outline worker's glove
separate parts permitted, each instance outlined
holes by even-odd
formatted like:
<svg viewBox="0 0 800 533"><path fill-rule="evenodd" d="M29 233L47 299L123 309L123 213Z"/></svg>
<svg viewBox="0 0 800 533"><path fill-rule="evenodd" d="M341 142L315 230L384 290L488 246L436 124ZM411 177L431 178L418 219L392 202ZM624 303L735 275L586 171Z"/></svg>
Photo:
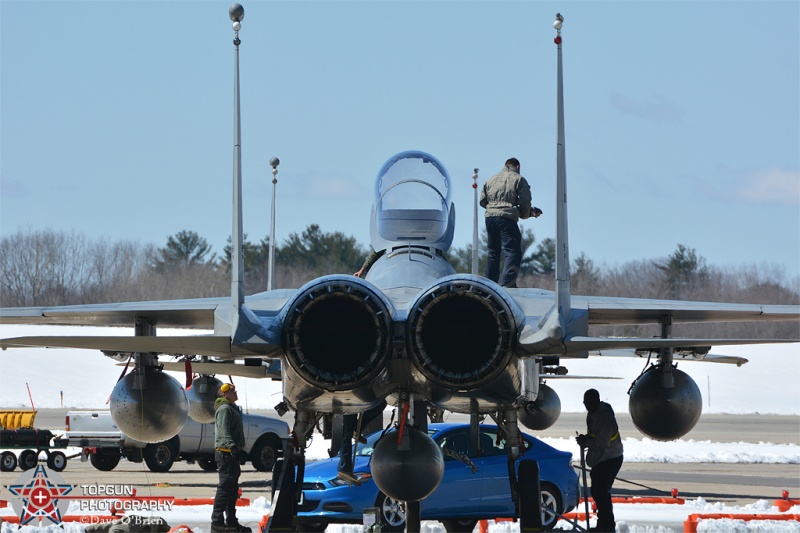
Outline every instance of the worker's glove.
<svg viewBox="0 0 800 533"><path fill-rule="evenodd" d="M238 461L240 456L240 451L237 447L232 447L230 452L231 456L234 461Z"/></svg>
<svg viewBox="0 0 800 533"><path fill-rule="evenodd" d="M579 435L575 438L575 439L578 445L582 448L586 448L588 442L591 437L587 435L583 434Z"/></svg>

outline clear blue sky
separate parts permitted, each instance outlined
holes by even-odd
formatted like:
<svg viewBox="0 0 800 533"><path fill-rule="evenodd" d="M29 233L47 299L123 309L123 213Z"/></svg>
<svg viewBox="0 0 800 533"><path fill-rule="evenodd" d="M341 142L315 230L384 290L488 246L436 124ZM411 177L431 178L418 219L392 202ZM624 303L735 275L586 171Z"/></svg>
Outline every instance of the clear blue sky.
<svg viewBox="0 0 800 533"><path fill-rule="evenodd" d="M544 217L524 222L540 239L554 235L556 52L552 24L556 11L563 12L567 160L572 258L584 252L599 265L615 266L631 260L664 258L684 243L717 267L767 263L782 266L790 277L800 274L800 2L608 2L602 1L542 2L370 2L244 1L241 54L243 160L245 229L253 241L268 235L271 192L269 157L279 156L277 240L312 223L353 236L368 246L372 180L385 159L402 150L420 149L438 156L460 187L453 193L459 219L454 245L465 246L472 238L472 169L479 166L481 184L511 156L518 157ZM195 230L221 252L231 227L233 36L227 2L1 1L0 6L1 64L0 235L7 236L21 228L74 230L92 238L135 239L162 246L168 236L184 229Z"/></svg>

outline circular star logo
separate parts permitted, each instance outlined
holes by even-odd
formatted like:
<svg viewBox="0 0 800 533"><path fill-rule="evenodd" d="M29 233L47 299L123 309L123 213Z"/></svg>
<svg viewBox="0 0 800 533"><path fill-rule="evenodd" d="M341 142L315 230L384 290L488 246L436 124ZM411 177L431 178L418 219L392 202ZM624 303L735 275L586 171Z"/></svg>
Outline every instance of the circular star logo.
<svg viewBox="0 0 800 533"><path fill-rule="evenodd" d="M36 469L23 472L15 484L8 486L9 492L16 497L11 498L12 507L20 518L20 525L25 525L38 518L39 522L45 519L55 524L61 523L62 517L68 509L69 501L63 497L72 490L73 486L65 483L58 473L49 471L42 465L37 465Z"/></svg>

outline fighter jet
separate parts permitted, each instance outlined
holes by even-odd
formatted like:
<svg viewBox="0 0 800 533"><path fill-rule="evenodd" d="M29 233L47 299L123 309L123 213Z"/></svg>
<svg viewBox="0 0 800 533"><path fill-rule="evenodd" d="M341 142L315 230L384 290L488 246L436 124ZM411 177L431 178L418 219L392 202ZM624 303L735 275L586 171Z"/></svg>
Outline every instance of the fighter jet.
<svg viewBox="0 0 800 533"><path fill-rule="evenodd" d="M453 184L444 164L431 154L417 150L403 151L388 159L376 174L370 218L372 247L382 254L363 279L342 273L315 278L298 289L280 289L246 296L243 291L242 216L238 97L235 121L233 237L231 297L71 306L0 309L0 323L133 327L135 336L56 336L1 339L1 348L34 346L84 348L134 363L134 369L118 382L111 397L111 412L122 431L141 441L158 443L178 433L190 411L207 413L217 389L214 381L200 381L188 400L180 384L164 372L163 356L183 356L194 362L194 370L206 375L219 374L281 378L284 406L295 412L295 452L301 456L307 439L322 414L360 414L385 402L402 408L402 420L425 426L416 404L477 416L488 413L507 433L512 462L519 454L518 420L532 429L545 429L558 419L561 401L541 380L566 360L622 349L655 353L657 361L637 379L630 393L630 411L635 424L643 433L660 440L676 439L690 431L700 416L702 402L698 387L688 375L675 367L674 352L700 360L714 346L776 341L750 338L717 339L672 337L673 325L693 322L800 321L800 305L769 305L579 296L570 292L567 193L560 24L558 20L557 122L556 289L505 288L481 276L457 273L444 257L453 240L457 212L451 198ZM660 324L660 338L592 337L589 326L601 324ZM393 452L375 453L373 465L403 462L400 441ZM158 336L157 328L213 329L213 334ZM399 487L390 496L407 502L425 498L408 487ZM431 478L430 461L420 461L417 475L405 474L418 480ZM435 463L437 449L429 457Z"/></svg>

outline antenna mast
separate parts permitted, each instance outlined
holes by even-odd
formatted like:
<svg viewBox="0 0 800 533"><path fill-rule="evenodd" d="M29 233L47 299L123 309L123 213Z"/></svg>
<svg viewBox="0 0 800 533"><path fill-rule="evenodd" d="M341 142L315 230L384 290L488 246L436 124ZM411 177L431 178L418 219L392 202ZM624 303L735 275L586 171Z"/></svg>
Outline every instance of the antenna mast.
<svg viewBox="0 0 800 533"><path fill-rule="evenodd" d="M559 12L553 25L558 33L554 41L557 46L557 197L556 213L557 219L556 252L556 303L558 311L560 325L565 333L571 310L570 291L568 229L566 178L563 80L561 27L565 18Z"/></svg>
<svg viewBox="0 0 800 533"><path fill-rule="evenodd" d="M241 160L240 92L239 83L239 32L244 15L244 8L239 4L233 4L229 10L230 18L233 22L235 53L234 86L234 135L233 158L233 226L231 240L231 270L232 274L231 297L231 338L235 335L237 330L241 309L244 303L244 289L243 285L244 271L243 242L242 189Z"/></svg>

